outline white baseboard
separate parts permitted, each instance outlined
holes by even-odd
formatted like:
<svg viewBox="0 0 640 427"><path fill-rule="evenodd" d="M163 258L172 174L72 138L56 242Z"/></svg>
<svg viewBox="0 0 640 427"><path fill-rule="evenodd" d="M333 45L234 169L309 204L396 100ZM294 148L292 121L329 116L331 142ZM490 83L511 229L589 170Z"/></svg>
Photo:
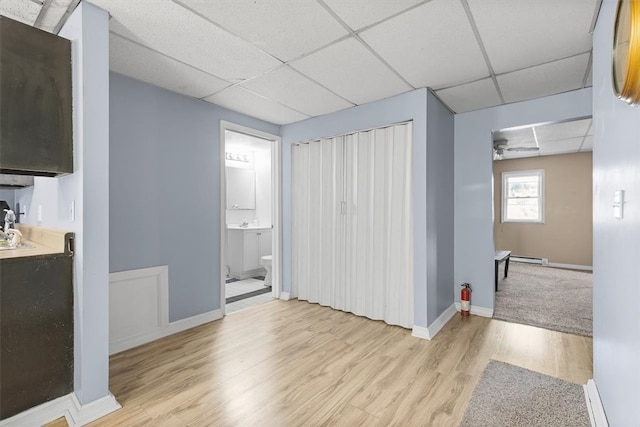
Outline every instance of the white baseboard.
<svg viewBox="0 0 640 427"><path fill-rule="evenodd" d="M587 384L583 386L585 394L586 402L592 427L607 427L609 426L597 388L593 379L589 379Z"/></svg>
<svg viewBox="0 0 640 427"><path fill-rule="evenodd" d="M470 314L476 315L484 317L492 318L494 310L482 307L471 305L470 310ZM455 302L456 311L460 312L459 311L461 310L461 306L459 302Z"/></svg>
<svg viewBox="0 0 640 427"><path fill-rule="evenodd" d="M593 271L593 267L591 266L579 265L570 264L556 263L548 263L547 266L550 267L569 269L578 270Z"/></svg>
<svg viewBox="0 0 640 427"><path fill-rule="evenodd" d="M215 310L173 322L170 322L166 329L163 332L162 338L163 337L187 330L201 325L207 323L221 319L223 316L221 309Z"/></svg>
<svg viewBox="0 0 640 427"><path fill-rule="evenodd" d="M280 299L286 301L291 299L291 296L289 292L284 292L283 290L280 294Z"/></svg>
<svg viewBox="0 0 640 427"><path fill-rule="evenodd" d="M111 393L104 397L85 405L81 405L74 392L69 394L22 412L10 418L0 421L0 427L11 427L40 426L60 418L64 417L67 423L71 427L82 426L104 416L121 408L121 406Z"/></svg>
<svg viewBox="0 0 640 427"><path fill-rule="evenodd" d="M184 319L169 323L168 325L153 333L135 336L126 340L122 340L117 343L110 343L110 355L130 349L183 331L199 326L203 324L218 320L222 318L223 314L221 309L217 309L209 312L204 313Z"/></svg>
<svg viewBox="0 0 640 427"><path fill-rule="evenodd" d="M456 311L455 305L451 304L448 308L444 310L432 324L427 327L416 326L414 325L412 332L412 336L419 338L428 340L432 340L436 335L449 320L455 315Z"/></svg>

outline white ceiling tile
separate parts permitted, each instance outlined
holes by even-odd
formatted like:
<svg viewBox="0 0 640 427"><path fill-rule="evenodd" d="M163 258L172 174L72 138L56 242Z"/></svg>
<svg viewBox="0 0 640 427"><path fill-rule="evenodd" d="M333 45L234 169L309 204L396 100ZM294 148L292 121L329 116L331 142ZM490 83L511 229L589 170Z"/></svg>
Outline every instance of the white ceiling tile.
<svg viewBox="0 0 640 427"><path fill-rule="evenodd" d="M116 72L186 95L198 98L205 97L230 85L231 84L141 46L112 33L110 37L110 69Z"/></svg>
<svg viewBox="0 0 640 427"><path fill-rule="evenodd" d="M232 87L204 99L207 101L235 111L243 113L265 121L280 125L288 124L306 119L308 116L281 105L273 101L247 91L240 87Z"/></svg>
<svg viewBox="0 0 640 427"><path fill-rule="evenodd" d="M237 37L230 34L184 8L170 1L91 0L94 4L107 10L112 16L110 27L114 32L193 66L228 81L237 82L260 74L280 64L277 60Z"/></svg>
<svg viewBox="0 0 640 427"><path fill-rule="evenodd" d="M588 59L589 53L522 70L497 76L498 83L502 92L505 102L516 102L577 89L581 87Z"/></svg>
<svg viewBox="0 0 640 427"><path fill-rule="evenodd" d="M366 0L351 0L347 1L341 0L324 0L325 3L348 25L355 31L364 27L380 21L390 16L421 2L423 0L380 0L376 1Z"/></svg>
<svg viewBox="0 0 640 427"><path fill-rule="evenodd" d="M334 92L356 104L361 104L411 90L410 86L405 83L356 39L350 38L289 64L294 68L330 89Z"/></svg>
<svg viewBox="0 0 640 427"><path fill-rule="evenodd" d="M555 154L574 153L578 151L583 141L584 137L579 137L577 138L571 138L546 142L541 142L540 146L539 155L550 155Z"/></svg>
<svg viewBox="0 0 640 427"><path fill-rule="evenodd" d="M175 1L183 4L280 59L286 61L321 47L348 34L347 30L323 7L316 0L244 0L222 1L182 0Z"/></svg>
<svg viewBox="0 0 640 427"><path fill-rule="evenodd" d="M495 106L501 104L501 101L492 78L488 78L474 82L437 91L437 94L454 112L459 113Z"/></svg>
<svg viewBox="0 0 640 427"><path fill-rule="evenodd" d="M40 27L45 30L52 32L58 24L63 17L73 0L52 0L42 19Z"/></svg>
<svg viewBox="0 0 640 427"><path fill-rule="evenodd" d="M433 0L363 32L359 35L395 69L415 87L423 87L427 86L435 88L455 85L489 76L487 66L460 1L444 0Z"/></svg>
<svg viewBox="0 0 640 427"><path fill-rule="evenodd" d="M592 151L593 149L593 136L591 135L587 135L589 136L586 136L582 145L580 149L580 151Z"/></svg>
<svg viewBox="0 0 640 427"><path fill-rule="evenodd" d="M586 82L585 87L592 87L593 85L593 77L592 72L593 74L592 66L590 66L589 69L589 71Z"/></svg>
<svg viewBox="0 0 640 427"><path fill-rule="evenodd" d="M590 50L592 45L592 37L589 31L597 2L596 0L534 1L530 0L467 0L491 63L496 73L503 73L563 58Z"/></svg>
<svg viewBox="0 0 640 427"><path fill-rule="evenodd" d="M316 83L301 75L290 67L286 66L266 74L241 85L259 94L311 116L316 116L325 114L354 106Z"/></svg>
<svg viewBox="0 0 640 427"><path fill-rule="evenodd" d="M538 140L541 144L545 142L571 138L585 137L591 122L591 118L587 119L577 120L540 126L535 127Z"/></svg>
<svg viewBox="0 0 640 427"><path fill-rule="evenodd" d="M0 14L14 20L22 22L29 25L33 25L37 18L42 6L41 2L37 3L29 0L2 0L0 3Z"/></svg>
<svg viewBox="0 0 640 427"><path fill-rule="evenodd" d="M521 147L525 146L530 147L537 146L535 138L533 132L533 128L529 127L517 129L497 131L493 133L493 141L506 140L508 146L516 146Z"/></svg>

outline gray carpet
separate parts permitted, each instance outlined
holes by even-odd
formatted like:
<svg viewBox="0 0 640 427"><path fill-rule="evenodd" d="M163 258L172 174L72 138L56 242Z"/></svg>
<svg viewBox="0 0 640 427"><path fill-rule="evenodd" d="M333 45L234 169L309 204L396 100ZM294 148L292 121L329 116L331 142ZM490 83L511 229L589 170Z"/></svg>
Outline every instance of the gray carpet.
<svg viewBox="0 0 640 427"><path fill-rule="evenodd" d="M553 330L586 336L592 336L593 313L592 304L592 273L588 272L546 267L538 265L521 263L511 261L507 278L500 278L499 290L496 294L494 314L495 319L541 327ZM499 273L503 274L502 267Z"/></svg>
<svg viewBox="0 0 640 427"><path fill-rule="evenodd" d="M587 427L591 426L586 404L585 394L582 386L504 363L491 360L486 367L469 403L460 427L498 427L503 426L516 427L520 426L537 427L561 426L566 427Z"/></svg>

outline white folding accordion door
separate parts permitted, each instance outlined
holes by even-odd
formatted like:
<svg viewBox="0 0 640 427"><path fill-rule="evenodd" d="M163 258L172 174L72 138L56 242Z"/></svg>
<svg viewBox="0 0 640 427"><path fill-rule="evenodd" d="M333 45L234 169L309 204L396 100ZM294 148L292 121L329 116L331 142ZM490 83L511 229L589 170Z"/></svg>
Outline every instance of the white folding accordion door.
<svg viewBox="0 0 640 427"><path fill-rule="evenodd" d="M293 285L299 299L305 300L407 328L413 328L413 265L412 200L412 137L411 122L295 145L293 149L292 193L293 223Z"/></svg>

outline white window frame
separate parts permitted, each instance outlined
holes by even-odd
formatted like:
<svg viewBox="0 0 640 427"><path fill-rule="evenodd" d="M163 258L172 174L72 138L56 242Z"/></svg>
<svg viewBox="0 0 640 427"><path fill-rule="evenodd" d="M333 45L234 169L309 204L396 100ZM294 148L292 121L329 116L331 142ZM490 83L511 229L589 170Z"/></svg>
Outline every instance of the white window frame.
<svg viewBox="0 0 640 427"><path fill-rule="evenodd" d="M537 170L515 171L502 172L502 214L501 223L544 223L544 200L545 188L544 170L541 169ZM539 180L539 193L538 197L539 219L531 220L507 219L507 180L512 177L529 176L533 175L537 175Z"/></svg>

